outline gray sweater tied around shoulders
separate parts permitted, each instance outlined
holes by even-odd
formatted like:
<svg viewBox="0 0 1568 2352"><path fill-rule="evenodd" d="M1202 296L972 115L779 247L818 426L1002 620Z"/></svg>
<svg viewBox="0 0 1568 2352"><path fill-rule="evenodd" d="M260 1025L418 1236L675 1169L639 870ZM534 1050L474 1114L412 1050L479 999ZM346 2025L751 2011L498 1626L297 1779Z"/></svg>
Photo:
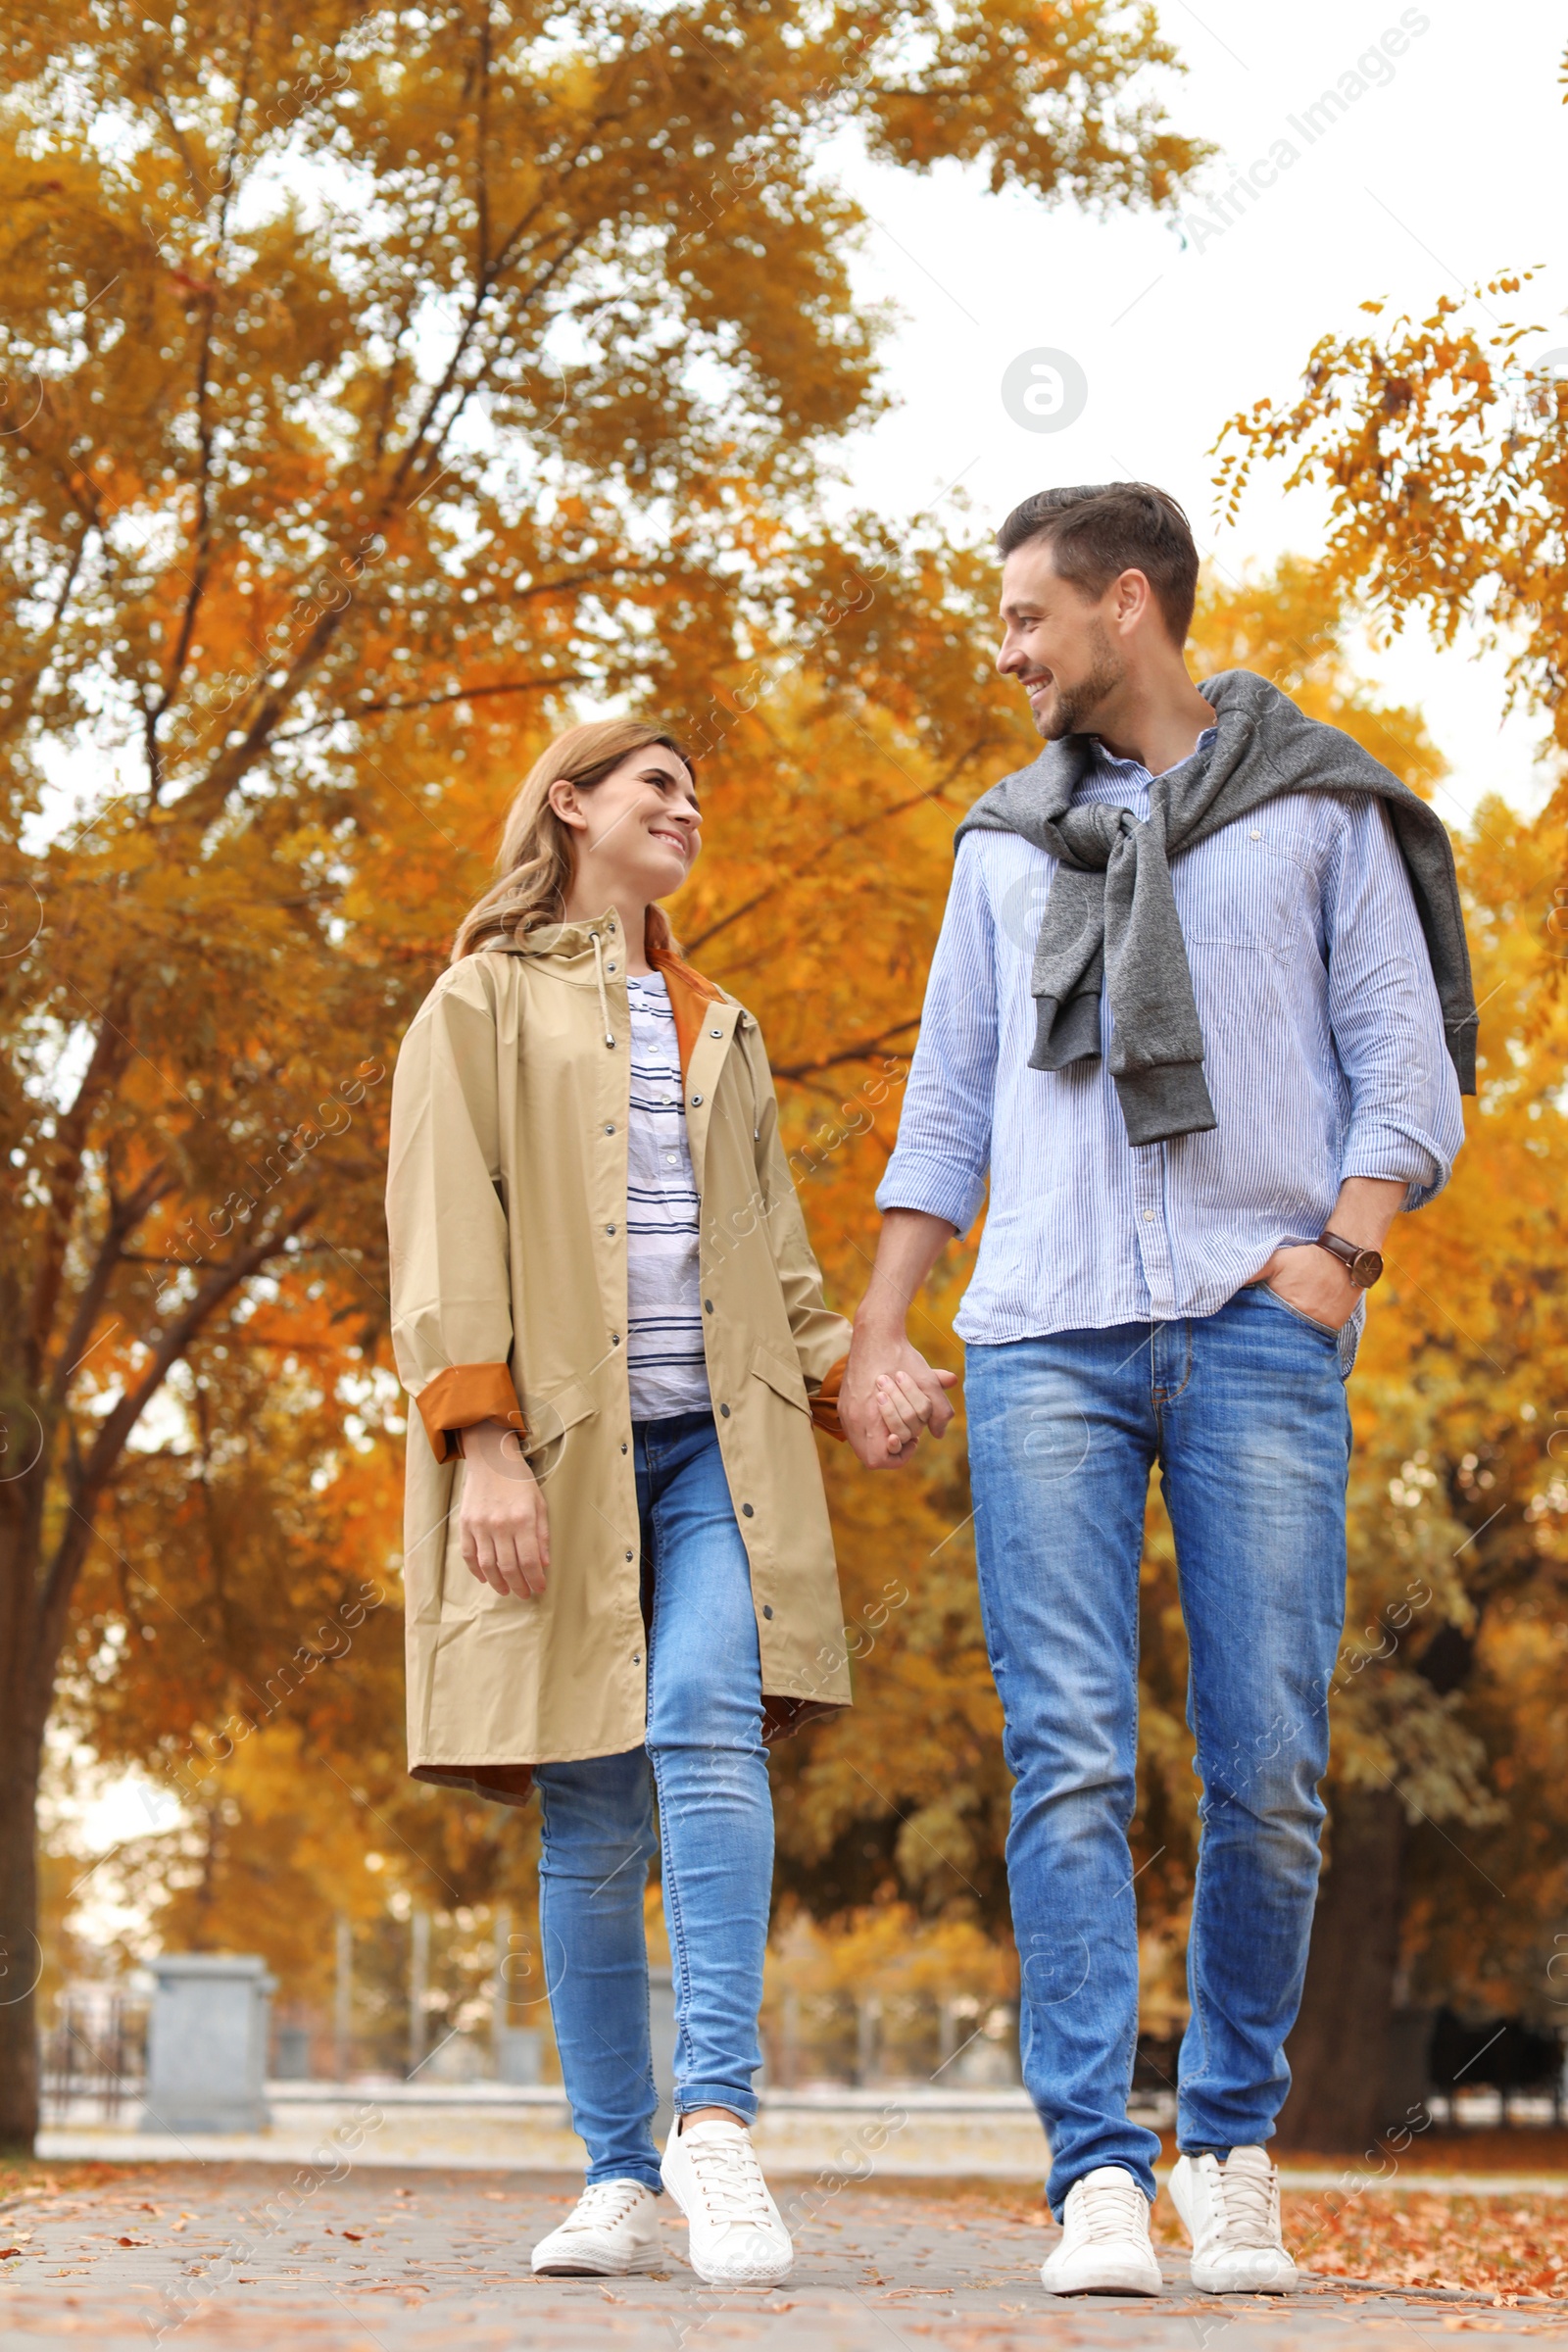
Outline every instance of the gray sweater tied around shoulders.
<svg viewBox="0 0 1568 2352"><path fill-rule="evenodd" d="M1100 997L1105 988L1112 1019L1111 1071L1131 1143L1144 1146L1217 1126L1202 1071L1203 1044L1170 876L1170 859L1282 794L1303 791L1376 795L1387 805L1413 892L1442 1007L1446 1043L1464 1093L1475 1093L1476 1007L1452 849L1443 823L1429 806L1343 731L1307 717L1268 679L1233 669L1198 687L1214 709L1216 741L1150 783L1147 822L1112 805L1073 805L1073 794L1093 756L1093 738L1076 734L1047 745L1035 761L984 793L957 828L955 846L971 830L1015 832L1058 860L1035 948L1031 989L1037 1003L1037 1032L1029 1066L1054 1071L1100 1055Z"/></svg>

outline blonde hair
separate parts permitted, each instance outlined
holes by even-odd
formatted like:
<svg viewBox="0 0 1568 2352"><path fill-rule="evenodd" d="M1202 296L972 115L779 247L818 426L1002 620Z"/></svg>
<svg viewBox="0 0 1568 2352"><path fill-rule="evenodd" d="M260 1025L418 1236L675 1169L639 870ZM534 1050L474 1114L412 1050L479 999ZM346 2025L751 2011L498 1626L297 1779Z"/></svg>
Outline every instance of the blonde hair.
<svg viewBox="0 0 1568 2352"><path fill-rule="evenodd" d="M580 724L560 735L534 763L508 809L496 863L497 879L464 917L457 930L451 959L455 963L499 938L516 938L541 924L561 921L574 870L573 835L549 804L550 787L563 779L583 790L599 784L632 753L657 745L671 750L695 775L695 760L671 731L632 719ZM649 945L663 948L672 946L667 922L659 906L648 909Z"/></svg>

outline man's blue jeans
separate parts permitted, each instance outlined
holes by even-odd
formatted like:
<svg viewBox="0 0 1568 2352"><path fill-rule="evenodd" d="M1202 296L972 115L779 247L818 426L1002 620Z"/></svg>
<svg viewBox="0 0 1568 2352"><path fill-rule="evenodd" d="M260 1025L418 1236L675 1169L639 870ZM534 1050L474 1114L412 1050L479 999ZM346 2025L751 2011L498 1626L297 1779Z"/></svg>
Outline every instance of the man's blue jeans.
<svg viewBox="0 0 1568 2352"><path fill-rule="evenodd" d="M773 1858L773 1821L761 1723L760 1663L749 1570L710 1412L634 1424L633 1441L643 1547L649 1699L647 1749L537 1768L542 1819L540 1917L554 2025L574 2124L589 2152L588 2182L627 2177L660 2190L660 2158L650 2129L658 2101L651 2058L644 1895L649 1862L662 1842L662 1890L672 1959L677 2029L674 2104L677 2113L719 2104L751 2121ZM653 1796L657 1788L660 1833L655 1838Z"/></svg>
<svg viewBox="0 0 1568 2352"><path fill-rule="evenodd" d="M1343 1380L1353 1348L1265 1290L1248 1288L1208 1318L1065 1334L967 1349L966 1396L981 1602L990 1656L1005 1716L1004 1756L1015 1781L1006 1860L1020 1967L1023 2075L1052 2143L1049 2200L1058 2218L1070 2185L1097 2165L1124 2165L1153 2199L1157 2138L1126 2118L1139 2012L1136 1894L1127 1833L1135 1810L1139 1575L1150 1466L1158 1461L1174 1535L1191 1659L1188 1715L1201 1786L1200 1854L1187 1959L1191 2016L1180 2053L1177 2138L1185 2153L1265 2142L1290 2082L1282 2048L1299 2004L1318 1876L1319 1782L1328 1762L1327 1694L1343 1631L1349 1424Z"/></svg>

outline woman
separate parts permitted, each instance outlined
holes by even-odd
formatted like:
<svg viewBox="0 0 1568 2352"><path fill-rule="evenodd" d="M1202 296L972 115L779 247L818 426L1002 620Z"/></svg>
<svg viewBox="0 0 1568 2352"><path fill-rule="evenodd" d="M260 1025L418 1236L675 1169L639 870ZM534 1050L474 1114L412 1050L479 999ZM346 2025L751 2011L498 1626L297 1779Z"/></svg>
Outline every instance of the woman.
<svg viewBox="0 0 1568 2352"><path fill-rule="evenodd" d="M793 2249L750 2140L773 1844L764 1734L850 1703L836 1568L811 1422L832 1431L850 1326L828 1310L781 1147L768 1060L752 1014L679 959L658 902L688 879L701 843L693 767L671 734L632 721L573 727L534 766L507 817L496 883L460 926L452 962L409 1030L395 1076L389 1206L396 1358L411 1396L406 1559L411 1771L514 1802L541 1794L540 1930L565 2089L591 2160L581 2202L533 2252L536 2272L618 2275L655 2264L660 2180L689 2219L692 2267L714 2284L770 2283L787 2273ZM676 1998L675 2123L662 2163L655 2147L643 1901L656 1791Z"/></svg>

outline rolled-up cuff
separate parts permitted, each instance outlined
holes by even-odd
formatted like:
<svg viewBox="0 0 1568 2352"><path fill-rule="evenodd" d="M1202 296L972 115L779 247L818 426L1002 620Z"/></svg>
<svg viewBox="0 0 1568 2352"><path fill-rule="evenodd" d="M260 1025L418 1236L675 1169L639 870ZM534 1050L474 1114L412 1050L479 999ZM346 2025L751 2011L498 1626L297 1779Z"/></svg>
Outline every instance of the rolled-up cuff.
<svg viewBox="0 0 1568 2352"><path fill-rule="evenodd" d="M843 1443L846 1438L839 1412L839 1396L848 1360L847 1356L840 1359L829 1369L818 1388L810 1396L810 1414L815 1427Z"/></svg>
<svg viewBox="0 0 1568 2352"><path fill-rule="evenodd" d="M494 1418L526 1437L526 1424L507 1364L453 1366L435 1375L418 1394L416 1403L437 1461L450 1459L461 1449L452 1443L454 1433Z"/></svg>
<svg viewBox="0 0 1568 2352"><path fill-rule="evenodd" d="M961 1235L970 1229L985 1198L985 1171L901 1145L897 1147L875 1195L875 1204L883 1214L898 1207L942 1217Z"/></svg>

